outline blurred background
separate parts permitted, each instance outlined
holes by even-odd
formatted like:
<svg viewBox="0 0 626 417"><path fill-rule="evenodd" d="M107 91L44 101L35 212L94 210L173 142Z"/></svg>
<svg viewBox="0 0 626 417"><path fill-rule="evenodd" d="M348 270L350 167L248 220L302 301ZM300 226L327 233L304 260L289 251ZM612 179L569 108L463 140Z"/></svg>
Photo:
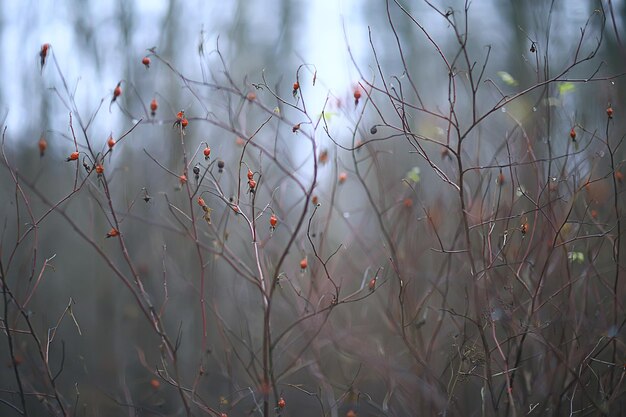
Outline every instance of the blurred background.
<svg viewBox="0 0 626 417"><path fill-rule="evenodd" d="M533 90L490 115L469 135L464 149L470 166L507 166L502 180L497 169L477 169L467 173L468 205L478 253L486 253L482 222L488 206L511 220L493 227L515 247L510 259L529 256L555 277L612 276L613 195L607 181L624 157L620 148L613 164L598 137L605 131L607 106L623 112L624 78L607 78L625 71L626 50L622 47L626 1L483 1L470 3L466 50L477 69L490 57L473 104L454 28L427 3L343 0L295 1L127 1L59 0L0 2L0 109L7 162L23 176L30 206L25 206L4 163L0 171L1 256L7 280L17 299L26 300L35 282L39 284L26 309L42 341L58 325L49 354L61 395L76 408L71 415L185 415L177 392L159 373L163 347L130 293L112 271L112 264L129 277L130 271L117 241L105 238L113 222L101 182L93 176L55 212L45 213L85 178L84 170L64 161L74 148L70 126L70 111L81 151L86 151L85 135L97 152L106 152L108 137L117 139L139 122L105 160L106 175L129 253L154 305L162 309L169 336L179 341L180 379L210 406L233 415L259 414L254 407L260 388L252 376L262 345L262 302L257 289L241 276L256 268L250 232L224 200L233 197L247 211L250 200L239 165L242 135L247 140L272 112L285 118L265 126L254 139L273 152L273 158L250 149L243 160L262 176L255 207L271 207L281 225L273 232L268 225L269 211L263 212L258 225L264 271L272 275L304 207L305 195L297 182L310 186L315 158L319 161L315 194L321 205L310 223L309 234L324 259L338 251L328 268L345 293L362 291L374 275L383 286L361 302L339 306L328 319L323 314L298 326L276 348L281 394L291 401L282 415L344 415L353 408L361 415L414 415L428 403L432 414L444 409L453 415L466 406L479 416L482 381L453 379L452 367L482 366L480 355L474 353L476 335L443 311L465 312L470 267L465 258L438 254L440 238L453 250L461 248L459 197L402 136L350 151L355 143L393 136L401 122L388 97L373 92L374 105L355 107L353 93L358 84L403 88L404 100L439 114L448 112L448 73L436 48L405 13L411 13L459 72L457 114L465 129L472 125L472 108L484 113L500 100L561 73L578 56L587 57L601 41L595 57L567 73L565 81ZM286 279L278 291L273 324L277 335L313 305L327 306L333 293L321 264L315 261L305 226L281 267ZM586 329L595 333L588 342L624 332L600 306L613 300L606 284L577 316L578 295L589 291L581 287L537 317L537 333L551 320L579 335ZM569 226L567 239L597 233L597 244L582 242L549 264L542 250L550 241L551 216L540 217L525 194L545 198L541 191L552 183L563 192L554 218L564 219L568 201L589 178L598 180L573 209L576 225ZM200 225L201 260L185 215L199 210L176 178L184 171L183 148L190 168L196 164L211 171L215 182L199 187L212 210L213 226ZM505 339L523 326L505 306L522 304L507 271L494 273L497 286L479 287L492 297L484 309L503 323ZM17 335L15 343L29 391L48 392L33 340ZM406 309L412 311L410 335L403 339L397 327L397 282L387 249L393 241L402 273L408 283ZM409 109L410 130L445 145L448 126L440 119ZM3 334L0 379L3 400L18 404L9 351ZM558 361L547 354L524 377L550 392ZM424 149L441 170L455 180L459 176L453 161L441 156L442 146L424 143ZM208 347L201 349L200 274L206 272ZM437 9L454 11L463 33L463 1L436 1ZM435 378L411 360L411 345L429 358ZM172 124L182 108L190 121L183 141ZM23 241L18 238L30 226L29 212L46 220ZM541 231L524 241L517 226L529 221ZM529 381L524 396L549 408L550 400L531 389ZM291 93L297 78L307 113L288 106L303 103ZM41 401L28 399L35 416L50 412ZM12 326L26 326L14 308L5 317ZM599 210L601 231L591 230L590 210ZM533 282L539 272L534 267L522 270L524 282ZM41 67L40 49L46 42L52 46L46 64ZM254 105L233 93L233 89L258 96ZM121 81L123 95L111 104L114 88ZM206 143L213 149L210 162L200 156ZM302 273L297 264L306 256L312 267ZM433 382L433 377L455 393L447 396ZM17 415L13 409L0 403L0 415ZM584 265L571 264L577 253L585 253ZM48 146L42 158L37 145L43 136ZM288 127L302 121L302 134L294 134ZM568 137L572 126L579 132L577 144ZM623 133L623 123L616 116L613 130ZM150 113L151 100L159 102L155 116ZM216 160L225 161L224 172L217 172ZM151 56L149 69L141 62L144 56ZM604 80L584 83L592 74ZM51 264L37 280L47 258ZM330 162L318 159L327 150ZM307 120L323 120L314 128Z"/></svg>

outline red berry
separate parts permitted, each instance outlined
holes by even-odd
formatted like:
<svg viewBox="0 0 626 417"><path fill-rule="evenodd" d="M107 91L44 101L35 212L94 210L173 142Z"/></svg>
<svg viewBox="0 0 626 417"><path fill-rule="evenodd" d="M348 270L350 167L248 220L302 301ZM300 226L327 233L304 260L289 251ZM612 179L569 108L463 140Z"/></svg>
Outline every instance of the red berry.
<svg viewBox="0 0 626 417"><path fill-rule="evenodd" d="M73 151L67 159L68 163L70 161L78 160L79 156L79 152L75 151L74 153Z"/></svg>
<svg viewBox="0 0 626 417"><path fill-rule="evenodd" d="M347 173L345 172L343 172L339 174L338 179L339 183L342 184L347 180Z"/></svg>
<svg viewBox="0 0 626 417"><path fill-rule="evenodd" d="M529 226L527 222L525 222L520 226L520 230L522 234L522 235L526 235L527 231L528 233Z"/></svg>
<svg viewBox="0 0 626 417"><path fill-rule="evenodd" d="M211 152L211 150L209 146L207 146L203 151L203 152L205 159L205 160L209 159Z"/></svg>
<svg viewBox="0 0 626 417"><path fill-rule="evenodd" d="M283 408L286 406L286 401L281 397L278 402L278 407L282 409Z"/></svg>
<svg viewBox="0 0 626 417"><path fill-rule="evenodd" d="M158 107L158 103L156 99L152 99L151 104L150 102L150 107L152 116L154 116Z"/></svg>
<svg viewBox="0 0 626 417"><path fill-rule="evenodd" d="M156 390L157 389L160 387L160 381L158 379L154 378L150 380L150 383L151 387Z"/></svg>
<svg viewBox="0 0 626 417"><path fill-rule="evenodd" d="M203 198L202 197L198 197L198 201L197 199L198 205L201 205L199 206L204 207L206 204Z"/></svg>
<svg viewBox="0 0 626 417"><path fill-rule="evenodd" d="M270 221L270 226L273 228L275 228L277 224L278 221L276 216L274 215L276 214L272 214L269 221Z"/></svg>
<svg viewBox="0 0 626 417"><path fill-rule="evenodd" d="M122 94L121 83L120 81L115 88L114 91L114 100Z"/></svg>
<svg viewBox="0 0 626 417"><path fill-rule="evenodd" d="M256 94L253 92L249 92L246 97L248 101L254 101L256 98Z"/></svg>
<svg viewBox="0 0 626 417"><path fill-rule="evenodd" d="M612 105L609 105L606 110L607 115L609 119L612 119L613 115L613 110L611 106Z"/></svg>
<svg viewBox="0 0 626 417"><path fill-rule="evenodd" d="M41 46L40 55L40 59L41 69L43 69L43 67L45 64L49 48L50 48L50 44L48 43L46 43Z"/></svg>
<svg viewBox="0 0 626 417"><path fill-rule="evenodd" d="M113 228L107 233L106 238L109 238L119 236L119 234L120 234L118 230L114 228Z"/></svg>
<svg viewBox="0 0 626 417"><path fill-rule="evenodd" d="M355 106L357 106L360 98L361 98L361 93L359 87L355 88L353 95L355 100Z"/></svg>
<svg viewBox="0 0 626 417"><path fill-rule="evenodd" d="M376 278L372 278L369 283L368 286L370 291L373 291L375 289L376 285Z"/></svg>
<svg viewBox="0 0 626 417"><path fill-rule="evenodd" d="M113 148L115 146L116 142L112 137L113 136L110 136L107 142L107 144L109 148Z"/></svg>
<svg viewBox="0 0 626 417"><path fill-rule="evenodd" d="M253 172L250 170L248 170L247 176L248 180L253 180Z"/></svg>
<svg viewBox="0 0 626 417"><path fill-rule="evenodd" d="M142 62L142 63L146 68L147 70L149 67L151 62L150 58L146 56L147 57L143 57Z"/></svg>
<svg viewBox="0 0 626 417"><path fill-rule="evenodd" d="M577 135L575 130L573 126L570 131L570 136L573 141L575 141L576 137L576 135Z"/></svg>
<svg viewBox="0 0 626 417"><path fill-rule="evenodd" d="M305 270L306 269L308 265L308 262L305 256L300 262L300 266L301 270Z"/></svg>
<svg viewBox="0 0 626 417"><path fill-rule="evenodd" d="M187 178L185 174L179 176L179 180L181 184L182 185L183 185L187 182Z"/></svg>
<svg viewBox="0 0 626 417"><path fill-rule="evenodd" d="M182 128L185 129L188 125L188 120L185 118L183 118L180 123L181 123Z"/></svg>
<svg viewBox="0 0 626 417"><path fill-rule="evenodd" d="M101 164L97 164L95 168L96 173L99 175L103 174L104 170L103 166Z"/></svg>
<svg viewBox="0 0 626 417"><path fill-rule="evenodd" d="M615 175L615 180L616 178L617 182L621 184L623 180L623 173L622 175L621 171L616 171L614 175Z"/></svg>
<svg viewBox="0 0 626 417"><path fill-rule="evenodd" d="M251 178L248 182L251 192L252 190L253 192L256 186L256 181L252 179Z"/></svg>

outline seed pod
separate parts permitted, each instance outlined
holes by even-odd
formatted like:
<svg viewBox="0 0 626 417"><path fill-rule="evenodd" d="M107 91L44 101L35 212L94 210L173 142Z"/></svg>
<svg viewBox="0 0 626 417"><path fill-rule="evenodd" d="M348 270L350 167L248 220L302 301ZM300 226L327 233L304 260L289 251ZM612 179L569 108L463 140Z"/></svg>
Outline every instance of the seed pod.
<svg viewBox="0 0 626 417"><path fill-rule="evenodd" d="M47 141L46 141L44 136L41 136L38 143L38 147L40 152L40 157L43 157L47 148Z"/></svg>

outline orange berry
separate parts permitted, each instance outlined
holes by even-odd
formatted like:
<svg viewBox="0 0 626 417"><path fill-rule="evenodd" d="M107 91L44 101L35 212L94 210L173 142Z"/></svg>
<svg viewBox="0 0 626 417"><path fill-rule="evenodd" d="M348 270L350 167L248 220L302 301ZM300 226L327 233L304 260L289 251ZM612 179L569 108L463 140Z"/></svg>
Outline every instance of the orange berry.
<svg viewBox="0 0 626 417"><path fill-rule="evenodd" d="M253 172L249 169L247 173L247 176L248 180L253 180Z"/></svg>
<svg viewBox="0 0 626 417"><path fill-rule="evenodd" d="M185 174L179 176L179 180L181 184L182 185L183 185L187 182L187 178Z"/></svg>
<svg viewBox="0 0 626 417"><path fill-rule="evenodd" d="M252 101L251 102L255 100L257 96L256 95L254 92L249 92L246 97L248 101Z"/></svg>
<svg viewBox="0 0 626 417"><path fill-rule="evenodd" d="M621 184L623 180L623 173L622 175L621 171L616 171L614 175L615 175L615 179Z"/></svg>
<svg viewBox="0 0 626 417"><path fill-rule="evenodd" d="M113 148L115 146L116 142L113 138L114 137L110 136L107 142L107 144L109 148Z"/></svg>
<svg viewBox="0 0 626 417"><path fill-rule="evenodd" d="M590 213L592 218L597 220L598 214L597 210L593 209L592 209Z"/></svg>
<svg viewBox="0 0 626 417"><path fill-rule="evenodd" d="M338 177L338 180L340 184L342 184L346 181L348 176L346 172L341 172Z"/></svg>
<svg viewBox="0 0 626 417"><path fill-rule="evenodd" d="M573 141L575 141L577 135L575 130L573 126L570 131L570 136Z"/></svg>
<svg viewBox="0 0 626 417"><path fill-rule="evenodd" d="M150 384L153 389L157 390L160 386L161 385L159 380L155 378L154 378L150 380Z"/></svg>
<svg viewBox="0 0 626 417"><path fill-rule="evenodd" d="M211 152L211 150L209 146L207 146L203 151L203 152L205 159L205 160L209 159Z"/></svg>
<svg viewBox="0 0 626 417"><path fill-rule="evenodd" d="M121 95L122 94L121 83L120 81L115 88L114 91L113 95L115 99Z"/></svg>
<svg viewBox="0 0 626 417"><path fill-rule="evenodd" d="M101 164L97 164L95 168L96 173L99 175L103 174L104 170L103 166Z"/></svg>
<svg viewBox="0 0 626 417"><path fill-rule="evenodd" d="M182 128L185 129L188 125L188 120L185 118L183 118L180 123L181 123Z"/></svg>
<svg viewBox="0 0 626 417"><path fill-rule="evenodd" d="M68 163L70 161L78 160L79 156L79 152L75 151L74 153L73 151L67 159Z"/></svg>
<svg viewBox="0 0 626 417"><path fill-rule="evenodd" d="M117 229L113 228L107 233L106 238L109 238L119 236L120 232Z"/></svg>
<svg viewBox="0 0 626 417"><path fill-rule="evenodd" d="M300 266L301 270L303 270L307 269L308 263L308 262L305 256L300 262Z"/></svg>
<svg viewBox="0 0 626 417"><path fill-rule="evenodd" d="M176 117L179 121L183 119L184 117L184 112L185 114L184 110L182 110L178 112Z"/></svg>
<svg viewBox="0 0 626 417"><path fill-rule="evenodd" d="M275 228L277 226L277 222L278 222L277 218L275 214L272 214L269 221L272 228Z"/></svg>
<svg viewBox="0 0 626 417"><path fill-rule="evenodd" d="M412 199L408 198L405 198L403 202L404 207L407 208L411 208L413 204L413 203Z"/></svg>
<svg viewBox="0 0 626 417"><path fill-rule="evenodd" d="M251 178L248 182L251 192L252 190L253 192L256 186L256 181L252 179Z"/></svg>
<svg viewBox="0 0 626 417"><path fill-rule="evenodd" d="M41 136L39 140L38 145L40 153L40 157L43 157L47 148L47 142L44 137L45 136Z"/></svg>
<svg viewBox="0 0 626 417"><path fill-rule="evenodd" d="M158 103L156 99L152 99L151 104L150 102L150 107L152 116L154 116L158 107Z"/></svg>
<svg viewBox="0 0 626 417"><path fill-rule="evenodd" d="M294 92L298 90L299 88L299 84L300 83L296 82L293 84L293 88Z"/></svg>
<svg viewBox="0 0 626 417"><path fill-rule="evenodd" d="M312 204L317 205L318 203L318 198L315 194L314 196L312 196L311 200Z"/></svg>
<svg viewBox="0 0 626 417"><path fill-rule="evenodd" d="M244 146L245 142L245 140L244 139L240 137L236 137L236 145L239 146Z"/></svg>
<svg viewBox="0 0 626 417"><path fill-rule="evenodd" d="M355 413L353 410L350 410L346 413L346 417L357 417L356 411Z"/></svg>
<svg viewBox="0 0 626 417"><path fill-rule="evenodd" d="M278 402L278 406L281 410L282 409L286 406L286 401L281 397Z"/></svg>
<svg viewBox="0 0 626 417"><path fill-rule="evenodd" d="M149 67L151 62L150 58L146 56L147 57L143 57L142 62L142 63L146 68L147 70Z"/></svg>

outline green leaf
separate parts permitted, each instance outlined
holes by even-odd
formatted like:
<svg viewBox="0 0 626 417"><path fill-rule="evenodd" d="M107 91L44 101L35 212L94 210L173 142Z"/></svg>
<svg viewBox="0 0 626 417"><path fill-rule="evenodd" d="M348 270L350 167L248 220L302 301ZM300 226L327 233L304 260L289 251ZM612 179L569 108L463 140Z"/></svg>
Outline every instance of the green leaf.
<svg viewBox="0 0 626 417"><path fill-rule="evenodd" d="M559 83L558 88L559 95L563 95L567 93L572 92L575 90L575 86L573 83L569 82L561 82L563 83Z"/></svg>
<svg viewBox="0 0 626 417"><path fill-rule="evenodd" d="M410 182L417 183L420 181L420 175L421 171L419 167L416 166L411 169L406 175L406 180Z"/></svg>
<svg viewBox="0 0 626 417"><path fill-rule="evenodd" d="M326 112L326 111L324 112L319 114L318 117L319 118L323 115L325 120L328 121L330 121L332 117L338 116L338 113L332 112Z"/></svg>
<svg viewBox="0 0 626 417"><path fill-rule="evenodd" d="M584 254L581 252L569 252L568 255L569 260L572 262L583 263L584 261Z"/></svg>
<svg viewBox="0 0 626 417"><path fill-rule="evenodd" d="M497 74L502 80L504 83L510 86L516 86L519 84L518 82L512 75L505 71L498 71Z"/></svg>

